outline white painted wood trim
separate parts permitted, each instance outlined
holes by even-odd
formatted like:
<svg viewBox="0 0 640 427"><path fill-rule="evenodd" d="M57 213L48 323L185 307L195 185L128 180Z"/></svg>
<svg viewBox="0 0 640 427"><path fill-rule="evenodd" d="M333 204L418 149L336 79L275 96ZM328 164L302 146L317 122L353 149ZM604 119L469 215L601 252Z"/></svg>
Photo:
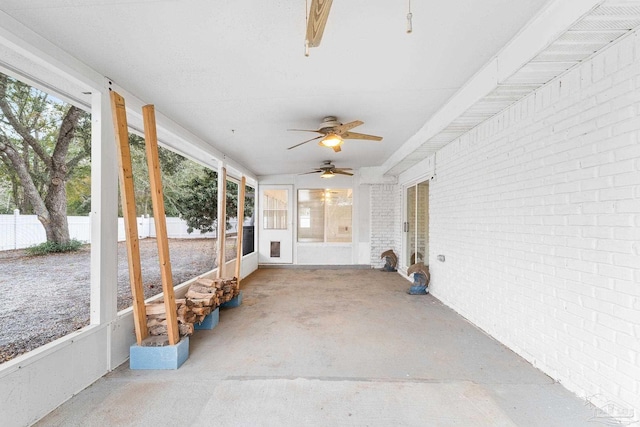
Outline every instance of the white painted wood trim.
<svg viewBox="0 0 640 427"><path fill-rule="evenodd" d="M118 187L116 149L114 138L113 121L108 90L106 86L102 92L94 92L92 96L92 148L91 189L92 194L91 219L91 324L95 325L107 323L115 319L117 312L117 239L113 237L118 235Z"/></svg>

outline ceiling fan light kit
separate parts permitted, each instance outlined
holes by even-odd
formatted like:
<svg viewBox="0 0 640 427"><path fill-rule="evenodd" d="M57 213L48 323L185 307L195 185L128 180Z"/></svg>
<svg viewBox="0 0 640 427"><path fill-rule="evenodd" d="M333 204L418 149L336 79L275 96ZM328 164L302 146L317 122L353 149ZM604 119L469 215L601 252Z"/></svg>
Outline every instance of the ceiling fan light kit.
<svg viewBox="0 0 640 427"><path fill-rule="evenodd" d="M320 145L331 148L338 146L343 144L343 140L339 135L332 133L320 140L319 145Z"/></svg>

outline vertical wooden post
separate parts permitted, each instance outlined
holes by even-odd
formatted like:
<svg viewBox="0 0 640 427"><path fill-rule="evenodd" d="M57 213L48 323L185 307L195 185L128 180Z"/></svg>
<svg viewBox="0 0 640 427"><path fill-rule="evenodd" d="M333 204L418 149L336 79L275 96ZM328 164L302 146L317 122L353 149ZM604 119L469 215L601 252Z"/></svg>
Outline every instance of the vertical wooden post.
<svg viewBox="0 0 640 427"><path fill-rule="evenodd" d="M148 335L140 259L135 200L131 158L129 145L125 103L124 98L112 90L111 95L111 106L114 119L115 136L118 155L122 207L125 227L129 274L133 303L134 322L137 342L139 346Z"/></svg>
<svg viewBox="0 0 640 427"><path fill-rule="evenodd" d="M160 169L155 116L155 110L153 105L147 105L142 108L144 125L146 153L150 184L158 250L166 316L169 345L175 345L180 341L175 298L166 225L166 218Z"/></svg>
<svg viewBox="0 0 640 427"><path fill-rule="evenodd" d="M237 287L239 288L241 280L240 274L241 270L241 263L243 252L243 226L245 202L245 197L246 177L243 176L240 183L240 187L238 192L237 211L237 247L235 271L235 276L237 279Z"/></svg>
<svg viewBox="0 0 640 427"><path fill-rule="evenodd" d="M225 242L226 232L226 168L223 167L219 169L218 176L218 230L217 234L218 246L218 266L217 277L220 278L223 276L223 272L226 260L225 248L226 244Z"/></svg>

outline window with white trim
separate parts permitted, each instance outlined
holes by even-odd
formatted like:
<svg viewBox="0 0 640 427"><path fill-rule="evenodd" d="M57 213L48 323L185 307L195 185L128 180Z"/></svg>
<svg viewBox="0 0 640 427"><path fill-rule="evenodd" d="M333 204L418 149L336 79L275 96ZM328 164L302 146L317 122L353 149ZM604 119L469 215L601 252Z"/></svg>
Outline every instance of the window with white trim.
<svg viewBox="0 0 640 427"><path fill-rule="evenodd" d="M298 242L352 242L352 189L299 189L298 194L298 230L297 237Z"/></svg>

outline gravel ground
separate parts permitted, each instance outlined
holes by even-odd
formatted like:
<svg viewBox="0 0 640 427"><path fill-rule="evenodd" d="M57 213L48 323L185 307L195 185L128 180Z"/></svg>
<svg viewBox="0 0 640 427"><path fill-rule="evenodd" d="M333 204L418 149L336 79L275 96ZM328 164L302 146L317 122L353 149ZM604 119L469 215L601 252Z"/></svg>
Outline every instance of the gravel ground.
<svg viewBox="0 0 640 427"><path fill-rule="evenodd" d="M90 313L90 246L87 245L77 252L42 256L29 256L22 250L0 252L0 363L4 362L88 325ZM214 268L215 264L215 239L170 239L169 245L172 268L173 283L178 284ZM148 238L140 241L140 248L145 297L149 297L161 292L161 282L156 239ZM132 300L129 282L126 246L122 241L118 246L118 311L131 306ZM235 238L227 238L226 260L235 258Z"/></svg>

